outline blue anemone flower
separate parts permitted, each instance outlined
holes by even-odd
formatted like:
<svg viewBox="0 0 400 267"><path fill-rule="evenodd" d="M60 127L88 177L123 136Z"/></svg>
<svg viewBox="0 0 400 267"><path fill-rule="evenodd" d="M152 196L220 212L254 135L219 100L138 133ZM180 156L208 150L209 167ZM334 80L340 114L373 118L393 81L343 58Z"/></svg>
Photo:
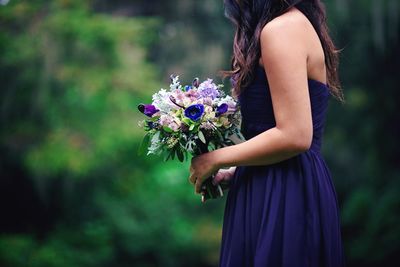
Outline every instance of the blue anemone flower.
<svg viewBox="0 0 400 267"><path fill-rule="evenodd" d="M222 104L217 107L216 113L216 117L217 117L227 112L228 108L228 105L225 103Z"/></svg>
<svg viewBox="0 0 400 267"><path fill-rule="evenodd" d="M200 119L204 112L204 106L201 104L195 104L186 108L184 112L185 116L189 118L194 121L198 121Z"/></svg>
<svg viewBox="0 0 400 267"><path fill-rule="evenodd" d="M192 86L186 85L185 87L185 91L188 91L192 89Z"/></svg>

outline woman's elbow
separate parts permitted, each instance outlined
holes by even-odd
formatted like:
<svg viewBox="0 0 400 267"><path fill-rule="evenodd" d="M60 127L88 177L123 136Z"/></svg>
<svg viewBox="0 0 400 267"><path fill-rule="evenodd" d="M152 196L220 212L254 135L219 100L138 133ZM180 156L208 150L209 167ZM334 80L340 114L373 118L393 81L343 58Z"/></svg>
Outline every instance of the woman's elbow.
<svg viewBox="0 0 400 267"><path fill-rule="evenodd" d="M310 149L312 142L313 136L312 131L296 131L298 132L293 135L292 135L290 143L290 149L296 153L301 153L306 151Z"/></svg>

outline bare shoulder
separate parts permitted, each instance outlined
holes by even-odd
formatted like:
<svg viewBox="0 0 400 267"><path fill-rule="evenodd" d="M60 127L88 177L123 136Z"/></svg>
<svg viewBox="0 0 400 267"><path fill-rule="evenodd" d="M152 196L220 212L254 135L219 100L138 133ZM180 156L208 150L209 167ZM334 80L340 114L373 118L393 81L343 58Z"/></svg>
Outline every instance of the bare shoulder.
<svg viewBox="0 0 400 267"><path fill-rule="evenodd" d="M304 15L303 13L296 8L291 8L290 10L283 14L275 18L266 24L262 29L260 39L261 43L271 43L271 45L285 46L290 45L291 47L304 45L307 37L306 36L308 31L309 23L308 19Z"/></svg>

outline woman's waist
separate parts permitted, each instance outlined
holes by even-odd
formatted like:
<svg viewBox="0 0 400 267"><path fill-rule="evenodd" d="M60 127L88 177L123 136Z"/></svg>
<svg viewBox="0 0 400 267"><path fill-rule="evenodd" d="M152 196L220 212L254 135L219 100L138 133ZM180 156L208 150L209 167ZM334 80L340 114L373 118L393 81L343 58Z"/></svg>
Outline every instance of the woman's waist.
<svg viewBox="0 0 400 267"><path fill-rule="evenodd" d="M241 172L245 172L249 171L269 169L273 170L280 169L286 169L291 166L301 167L302 164L298 163L306 161L310 162L313 161L324 162L325 164L325 159L319 150L312 150L310 149L303 152L297 154L293 156L273 163L268 164L248 165L244 165L236 166L235 172L239 171Z"/></svg>

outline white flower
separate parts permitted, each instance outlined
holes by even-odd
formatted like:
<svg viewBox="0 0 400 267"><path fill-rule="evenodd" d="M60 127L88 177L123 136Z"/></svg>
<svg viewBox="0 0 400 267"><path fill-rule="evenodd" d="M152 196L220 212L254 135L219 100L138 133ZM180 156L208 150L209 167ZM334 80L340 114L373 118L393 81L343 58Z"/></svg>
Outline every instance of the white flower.
<svg viewBox="0 0 400 267"><path fill-rule="evenodd" d="M172 110L171 109L175 108L175 104L171 102L169 98L171 94L171 92L167 92L165 89L161 89L160 91L152 95L152 104L158 109L163 112L169 113L168 112Z"/></svg>
<svg viewBox="0 0 400 267"><path fill-rule="evenodd" d="M170 85L170 90L172 91L176 89L182 90L182 87L179 80L179 76L173 76L172 79L172 81Z"/></svg>
<svg viewBox="0 0 400 267"><path fill-rule="evenodd" d="M148 151L147 155L152 154L157 154L158 151L161 147L162 143L160 139L160 132L156 132L152 138L151 140L151 144L149 148L148 147Z"/></svg>

